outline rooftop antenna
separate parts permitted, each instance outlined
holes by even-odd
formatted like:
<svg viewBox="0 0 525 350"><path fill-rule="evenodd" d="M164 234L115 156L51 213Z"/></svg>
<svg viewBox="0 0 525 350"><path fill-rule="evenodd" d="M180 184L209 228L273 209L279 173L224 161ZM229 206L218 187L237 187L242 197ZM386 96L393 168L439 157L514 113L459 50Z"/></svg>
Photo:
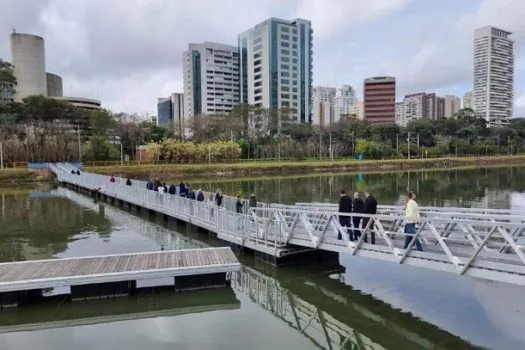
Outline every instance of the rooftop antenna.
<svg viewBox="0 0 525 350"><path fill-rule="evenodd" d="M16 34L16 30L14 26L13 26L12 30L12 34Z"/></svg>

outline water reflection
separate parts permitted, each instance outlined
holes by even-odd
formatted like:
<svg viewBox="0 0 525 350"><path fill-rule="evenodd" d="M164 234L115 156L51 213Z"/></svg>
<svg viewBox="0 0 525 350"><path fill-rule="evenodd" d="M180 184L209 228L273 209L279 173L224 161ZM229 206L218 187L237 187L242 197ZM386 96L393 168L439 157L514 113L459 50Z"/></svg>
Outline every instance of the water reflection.
<svg viewBox="0 0 525 350"><path fill-rule="evenodd" d="M273 177L254 179L249 178L220 181L194 182L192 186L207 188L221 187L224 193L241 194L246 197L251 193L256 193L261 201L285 203L289 204L300 201L311 201L336 202L338 198L338 193L340 189L363 192L367 190L371 191L380 202L386 204L399 203L401 195L409 189L418 193L418 200L422 205L437 206L481 207L498 208L510 208L510 192L525 192L525 184L522 180L525 176L525 167L509 167L445 171L428 171L375 174L324 174L307 176Z"/></svg>

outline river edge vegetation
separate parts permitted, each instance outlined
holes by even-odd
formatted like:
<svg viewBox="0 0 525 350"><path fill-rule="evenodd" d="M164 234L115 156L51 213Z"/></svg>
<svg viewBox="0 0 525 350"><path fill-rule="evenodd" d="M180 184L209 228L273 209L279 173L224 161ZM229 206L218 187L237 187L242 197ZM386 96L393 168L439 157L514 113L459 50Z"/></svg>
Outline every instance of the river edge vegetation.
<svg viewBox="0 0 525 350"><path fill-rule="evenodd" d="M452 169L462 167L477 167L515 165L525 165L525 155L515 155L511 156L475 157L458 157L392 160L335 160L264 162L248 162L228 164L165 164L86 167L86 171L107 175L116 174L126 177L143 179L150 178L157 178L167 180L197 178L201 179L212 178L222 178L265 175L308 174L338 172L350 172L354 171L370 173L410 170L425 170Z"/></svg>
<svg viewBox="0 0 525 350"><path fill-rule="evenodd" d="M392 160L332 160L265 162L245 162L229 164L212 163L208 164L157 164L94 166L86 166L85 171L108 175L117 174L121 176L140 179L155 178L170 180L181 179L188 180L226 180L230 178L271 176L300 175L308 176L317 173L387 173L411 170L415 171L424 170L448 170L478 167L525 166L525 155L481 157L458 157ZM0 171L0 184L16 184L54 181L54 175L48 170L36 170L25 168L5 168Z"/></svg>

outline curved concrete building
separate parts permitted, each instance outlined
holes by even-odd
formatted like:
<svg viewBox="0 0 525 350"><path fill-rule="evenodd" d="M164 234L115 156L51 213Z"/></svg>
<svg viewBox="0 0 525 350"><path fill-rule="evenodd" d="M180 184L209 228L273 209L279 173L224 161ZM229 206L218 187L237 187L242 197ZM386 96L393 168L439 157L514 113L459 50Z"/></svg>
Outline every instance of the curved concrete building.
<svg viewBox="0 0 525 350"><path fill-rule="evenodd" d="M59 76L55 74L51 73L46 73L47 89L47 96L50 97L62 97L63 95L63 89L62 78Z"/></svg>
<svg viewBox="0 0 525 350"><path fill-rule="evenodd" d="M47 95L47 84L45 64L45 57L44 38L35 35L14 33L11 36L11 50L12 62L14 66L14 74L17 79L17 84L15 94L15 101L21 101L23 98L34 95Z"/></svg>
<svg viewBox="0 0 525 350"><path fill-rule="evenodd" d="M101 108L101 101L94 99L85 98L77 97L51 97L59 101L62 101L70 103L75 106L81 108L89 110L100 110Z"/></svg>

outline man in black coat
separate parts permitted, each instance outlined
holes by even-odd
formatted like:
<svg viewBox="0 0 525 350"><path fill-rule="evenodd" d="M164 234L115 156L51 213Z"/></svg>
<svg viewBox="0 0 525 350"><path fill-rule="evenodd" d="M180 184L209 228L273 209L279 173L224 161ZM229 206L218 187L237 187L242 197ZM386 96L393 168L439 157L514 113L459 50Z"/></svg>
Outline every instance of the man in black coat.
<svg viewBox="0 0 525 350"><path fill-rule="evenodd" d="M352 211L352 201L350 197L346 194L345 190L341 190L340 193L339 206L339 210L337 210L341 213L351 213ZM350 241L351 240L353 240L353 235L351 234L350 227L350 216L339 216L339 222L342 227L346 227L349 234ZM341 235L339 232L338 239L342 239Z"/></svg>
<svg viewBox="0 0 525 350"><path fill-rule="evenodd" d="M377 213L377 201L369 192L365 192L364 213L372 215ZM375 233L373 225L373 221L368 229L369 230L371 234L371 244L375 244ZM368 225L370 218L366 217L364 218L363 219L363 230ZM364 241L367 242L367 234L365 231L365 236Z"/></svg>
<svg viewBox="0 0 525 350"><path fill-rule="evenodd" d="M363 213L364 211L364 204L363 200L359 197L359 193L355 191L354 195L353 206L353 212L356 213ZM361 235L360 224L362 217L358 216L355 216L352 218L354 230L353 231L354 239L357 240L359 239Z"/></svg>

